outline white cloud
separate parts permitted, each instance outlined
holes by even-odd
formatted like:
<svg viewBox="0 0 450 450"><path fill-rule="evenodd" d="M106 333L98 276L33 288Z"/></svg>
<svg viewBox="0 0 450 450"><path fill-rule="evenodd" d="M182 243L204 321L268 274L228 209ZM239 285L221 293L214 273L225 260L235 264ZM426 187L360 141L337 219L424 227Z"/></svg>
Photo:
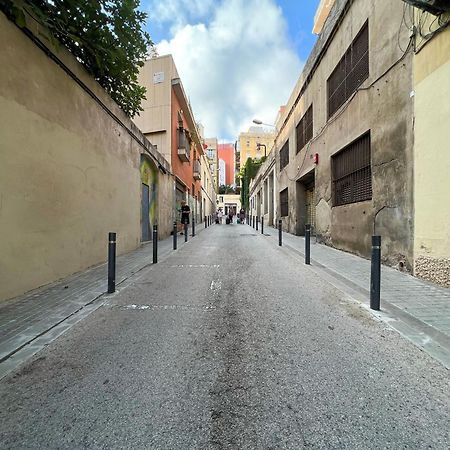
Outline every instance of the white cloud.
<svg viewBox="0 0 450 450"><path fill-rule="evenodd" d="M192 20L196 21L208 17L212 10L215 2L214 0L189 0L189 2L185 0L150 0L146 9L147 9L151 23L155 23L159 25L170 23L171 32L174 33L187 24Z"/></svg>
<svg viewBox="0 0 450 450"><path fill-rule="evenodd" d="M197 14L206 13L206 4L214 5L209 12L211 20L207 23L187 24L178 26L171 39L160 42L157 46L160 55L172 53L186 91L189 95L196 118L204 125L206 136L215 136L226 139L234 139L240 131L247 130L253 118L257 117L264 121L274 122L279 106L286 102L300 71L302 65L297 55L289 43L286 23L280 8L275 5L273 0L229 0L219 3L206 0L198 0L191 3L199 5ZM177 0L164 1L164 5L170 5L185 3ZM180 17L187 17L182 12Z"/></svg>

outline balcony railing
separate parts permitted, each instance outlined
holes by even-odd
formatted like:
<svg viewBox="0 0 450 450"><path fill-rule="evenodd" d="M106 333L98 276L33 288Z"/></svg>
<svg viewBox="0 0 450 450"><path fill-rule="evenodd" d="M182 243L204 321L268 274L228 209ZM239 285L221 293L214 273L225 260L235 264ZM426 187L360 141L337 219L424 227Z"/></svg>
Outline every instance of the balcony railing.
<svg viewBox="0 0 450 450"><path fill-rule="evenodd" d="M181 161L186 162L190 161L190 145L189 140L187 136L186 130L183 128L178 128L177 132L178 146L178 155Z"/></svg>
<svg viewBox="0 0 450 450"><path fill-rule="evenodd" d="M196 160L195 159L193 166L193 178L196 180L201 180L201 168L200 161Z"/></svg>

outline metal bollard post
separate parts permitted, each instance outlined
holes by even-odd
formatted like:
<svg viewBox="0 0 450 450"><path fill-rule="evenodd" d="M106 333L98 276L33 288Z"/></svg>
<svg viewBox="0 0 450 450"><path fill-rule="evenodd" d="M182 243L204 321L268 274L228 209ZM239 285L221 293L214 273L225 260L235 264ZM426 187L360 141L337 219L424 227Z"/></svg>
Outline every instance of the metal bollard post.
<svg viewBox="0 0 450 450"><path fill-rule="evenodd" d="M177 223L178 222L174 221L173 226L173 250L176 250L177 248Z"/></svg>
<svg viewBox="0 0 450 450"><path fill-rule="evenodd" d="M261 234L264 234L264 216L262 216L261 219Z"/></svg>
<svg viewBox="0 0 450 450"><path fill-rule="evenodd" d="M255 228L255 216L252 215L252 227Z"/></svg>
<svg viewBox="0 0 450 450"><path fill-rule="evenodd" d="M157 263L158 255L157 257L158 249L158 234L157 227L156 223L153 227L153 264L155 264Z"/></svg>
<svg viewBox="0 0 450 450"><path fill-rule="evenodd" d="M205 216L204 219L204 225L206 229L207 227L207 216Z"/></svg>
<svg viewBox="0 0 450 450"><path fill-rule="evenodd" d="M279 246L282 246L282 221L283 220L279 219L278 224L279 243Z"/></svg>
<svg viewBox="0 0 450 450"><path fill-rule="evenodd" d="M186 221L184 224L184 241L187 242L188 240L188 224Z"/></svg>
<svg viewBox="0 0 450 450"><path fill-rule="evenodd" d="M258 231L259 217L260 216L256 216L256 231Z"/></svg>
<svg viewBox="0 0 450 450"><path fill-rule="evenodd" d="M115 293L115 284L116 262L116 232L110 232L108 239L108 288L107 293Z"/></svg>
<svg viewBox="0 0 450 450"><path fill-rule="evenodd" d="M192 221L192 237L196 236L195 235L195 219L193 216Z"/></svg>
<svg viewBox="0 0 450 450"><path fill-rule="evenodd" d="M305 227L305 264L310 265L310 238L311 226L310 224L306 224Z"/></svg>
<svg viewBox="0 0 450 450"><path fill-rule="evenodd" d="M371 270L370 293L370 308L374 310L380 310L380 296L381 274L381 236L372 236Z"/></svg>

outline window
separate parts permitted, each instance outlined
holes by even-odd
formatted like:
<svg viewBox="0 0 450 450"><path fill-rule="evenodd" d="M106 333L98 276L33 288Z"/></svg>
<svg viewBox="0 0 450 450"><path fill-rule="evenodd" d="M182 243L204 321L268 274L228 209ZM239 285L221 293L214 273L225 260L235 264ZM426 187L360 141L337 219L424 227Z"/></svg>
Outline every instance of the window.
<svg viewBox="0 0 450 450"><path fill-rule="evenodd" d="M279 153L280 155L280 171L289 164L289 141L288 139L281 149Z"/></svg>
<svg viewBox="0 0 450 450"><path fill-rule="evenodd" d="M289 216L288 215L288 188L287 188L280 192L280 209L281 217Z"/></svg>
<svg viewBox="0 0 450 450"><path fill-rule="evenodd" d="M298 124L296 130L296 140L297 146L296 151L297 153L312 139L313 135L313 108L312 103Z"/></svg>
<svg viewBox="0 0 450 450"><path fill-rule="evenodd" d="M333 156L331 160L332 178L332 205L336 206L368 200L372 198L371 156L370 137L370 131L360 137Z"/></svg>
<svg viewBox="0 0 450 450"><path fill-rule="evenodd" d="M328 107L328 119L333 115L369 76L369 41L368 22L366 22L345 53L330 76L327 81Z"/></svg>

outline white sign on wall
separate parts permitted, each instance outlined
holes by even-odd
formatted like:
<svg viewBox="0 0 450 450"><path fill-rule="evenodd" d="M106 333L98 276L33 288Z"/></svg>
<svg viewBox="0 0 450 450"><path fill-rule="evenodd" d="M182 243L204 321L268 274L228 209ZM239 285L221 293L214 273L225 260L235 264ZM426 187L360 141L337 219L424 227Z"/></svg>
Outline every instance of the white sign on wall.
<svg viewBox="0 0 450 450"><path fill-rule="evenodd" d="M153 82L154 84L158 84L164 82L164 72L157 72L153 74Z"/></svg>

